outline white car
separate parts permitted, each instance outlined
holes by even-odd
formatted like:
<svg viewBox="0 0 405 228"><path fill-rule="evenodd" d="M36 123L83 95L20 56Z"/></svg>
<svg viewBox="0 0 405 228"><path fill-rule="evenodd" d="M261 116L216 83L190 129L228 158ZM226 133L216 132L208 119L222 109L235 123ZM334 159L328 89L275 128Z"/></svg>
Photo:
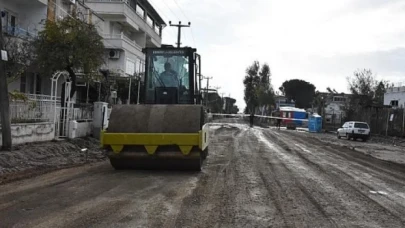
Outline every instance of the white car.
<svg viewBox="0 0 405 228"><path fill-rule="evenodd" d="M370 136L370 129L369 125L366 122L350 121L345 123L342 127L337 130L337 138L340 139L341 137L345 137L349 140L351 139L356 140L360 138L364 141L368 140Z"/></svg>

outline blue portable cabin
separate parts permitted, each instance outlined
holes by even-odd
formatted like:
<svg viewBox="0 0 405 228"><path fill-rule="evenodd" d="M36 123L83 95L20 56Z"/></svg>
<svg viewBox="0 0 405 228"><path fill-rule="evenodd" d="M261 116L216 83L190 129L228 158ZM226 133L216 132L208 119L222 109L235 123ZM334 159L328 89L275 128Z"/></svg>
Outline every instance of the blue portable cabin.
<svg viewBox="0 0 405 228"><path fill-rule="evenodd" d="M316 114L313 114L309 116L308 128L309 132L316 133L320 133L322 129L322 117L320 115Z"/></svg>

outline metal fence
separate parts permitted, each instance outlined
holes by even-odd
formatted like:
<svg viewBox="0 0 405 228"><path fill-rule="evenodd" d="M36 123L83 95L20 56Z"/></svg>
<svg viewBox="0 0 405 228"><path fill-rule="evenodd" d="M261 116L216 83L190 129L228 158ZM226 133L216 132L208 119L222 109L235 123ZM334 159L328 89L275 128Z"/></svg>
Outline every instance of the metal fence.
<svg viewBox="0 0 405 228"><path fill-rule="evenodd" d="M29 99L25 101L18 100L10 101L10 115L11 123L25 123L48 122L54 122L55 118L55 104L56 106L56 120L59 116L61 104L59 97L56 101L52 101L51 96L46 95L24 94ZM94 106L91 104L76 104L72 110L67 117L71 120L84 121L89 121L93 119Z"/></svg>
<svg viewBox="0 0 405 228"><path fill-rule="evenodd" d="M54 119L54 107L51 101L40 101L31 100L27 101L14 101L10 102L10 118L12 123L22 123L43 122L52 122Z"/></svg>
<svg viewBox="0 0 405 228"><path fill-rule="evenodd" d="M353 114L349 117L344 115L343 113L334 115L326 113L323 119L323 128L326 130L335 131L340 127L347 121L360 121L367 122L370 126L372 134L381 135L396 136L405 137L405 120L404 109L380 108L376 108L372 107L370 108L364 108Z"/></svg>
<svg viewBox="0 0 405 228"><path fill-rule="evenodd" d="M83 121L90 121L93 119L94 105L76 105L73 110L73 113L72 120Z"/></svg>

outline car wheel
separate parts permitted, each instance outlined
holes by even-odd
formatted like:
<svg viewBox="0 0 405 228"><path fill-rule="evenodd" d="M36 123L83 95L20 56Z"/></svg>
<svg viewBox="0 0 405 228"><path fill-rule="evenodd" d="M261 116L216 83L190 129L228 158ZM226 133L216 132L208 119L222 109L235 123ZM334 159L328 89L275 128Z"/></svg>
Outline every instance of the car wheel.
<svg viewBox="0 0 405 228"><path fill-rule="evenodd" d="M350 140L351 138L350 134L346 133L346 136L347 140Z"/></svg>
<svg viewBox="0 0 405 228"><path fill-rule="evenodd" d="M337 133L337 138L340 139L341 139L341 137L339 133Z"/></svg>

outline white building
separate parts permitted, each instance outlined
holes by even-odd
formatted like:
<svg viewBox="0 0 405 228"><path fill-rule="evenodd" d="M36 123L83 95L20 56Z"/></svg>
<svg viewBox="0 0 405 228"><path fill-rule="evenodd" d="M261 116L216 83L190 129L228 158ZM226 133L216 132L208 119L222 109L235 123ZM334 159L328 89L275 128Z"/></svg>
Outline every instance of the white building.
<svg viewBox="0 0 405 228"><path fill-rule="evenodd" d="M396 87L388 88L385 94L384 95L384 105L389 105L393 107L400 107L398 108L404 107L405 103L405 86L401 86L403 87Z"/></svg>
<svg viewBox="0 0 405 228"><path fill-rule="evenodd" d="M104 19L104 25L103 32L104 44L106 48L106 68L110 70L110 74L122 76L131 76L142 68L145 60L144 54L142 52L142 48L149 47L160 47L162 39L161 37L163 27L167 25L150 3L146 0L116 0L112 1L98 0L85 0L86 5L88 6Z"/></svg>
<svg viewBox="0 0 405 228"><path fill-rule="evenodd" d="M3 36L7 36L7 39L24 40L31 40L36 38L38 34L43 28L43 23L46 19L55 20L68 16L74 9L82 15L90 23L96 24L99 32L101 33L104 26L104 21L88 7L80 1L68 0L0 0L0 9L6 13L6 15L3 19ZM40 97L46 97L46 95L51 95L51 75L40 75L36 72L27 71L21 77L9 84L9 91L17 91L28 94L32 97L32 95L43 95ZM61 85L64 80L60 80L58 87L58 96L60 96L61 90Z"/></svg>
<svg viewBox="0 0 405 228"><path fill-rule="evenodd" d="M350 98L350 94L338 93L333 94L326 92L323 93L321 93L321 94L324 99L324 107L319 110L321 112L317 114L319 114L323 115L323 116L325 123L334 124L340 124L345 116L345 108L348 104ZM315 107L313 111L316 112L318 111L319 107Z"/></svg>
<svg viewBox="0 0 405 228"><path fill-rule="evenodd" d="M45 19L47 15L47 10L48 0L0 0L0 9L6 14L2 19L3 31L3 35L8 37L11 39L31 39L37 36L38 31L42 30L41 20ZM26 93L41 93L41 83L39 78L31 73L28 73L20 79L18 79L9 85L9 90L12 91L17 90Z"/></svg>
<svg viewBox="0 0 405 228"><path fill-rule="evenodd" d="M110 71L110 76L117 76L121 77L132 76L134 73L143 69L145 58L141 48L150 47L160 47L162 30L166 24L149 2L146 0L116 0L112 1L98 0L15 0L0 0L0 9L6 12L6 17L3 18L3 29L4 35L18 39L32 39L36 37L39 31L43 29L41 22L46 19L51 20L57 20L72 14L73 10L77 12L89 22L95 24L100 34L104 39L104 44L106 48L105 55L105 65L100 68ZM51 75L39 75L34 72L26 72L22 77L9 84L9 91L17 90L23 93L49 95L51 94ZM78 87L78 96L86 89ZM62 90L58 87L58 96Z"/></svg>

